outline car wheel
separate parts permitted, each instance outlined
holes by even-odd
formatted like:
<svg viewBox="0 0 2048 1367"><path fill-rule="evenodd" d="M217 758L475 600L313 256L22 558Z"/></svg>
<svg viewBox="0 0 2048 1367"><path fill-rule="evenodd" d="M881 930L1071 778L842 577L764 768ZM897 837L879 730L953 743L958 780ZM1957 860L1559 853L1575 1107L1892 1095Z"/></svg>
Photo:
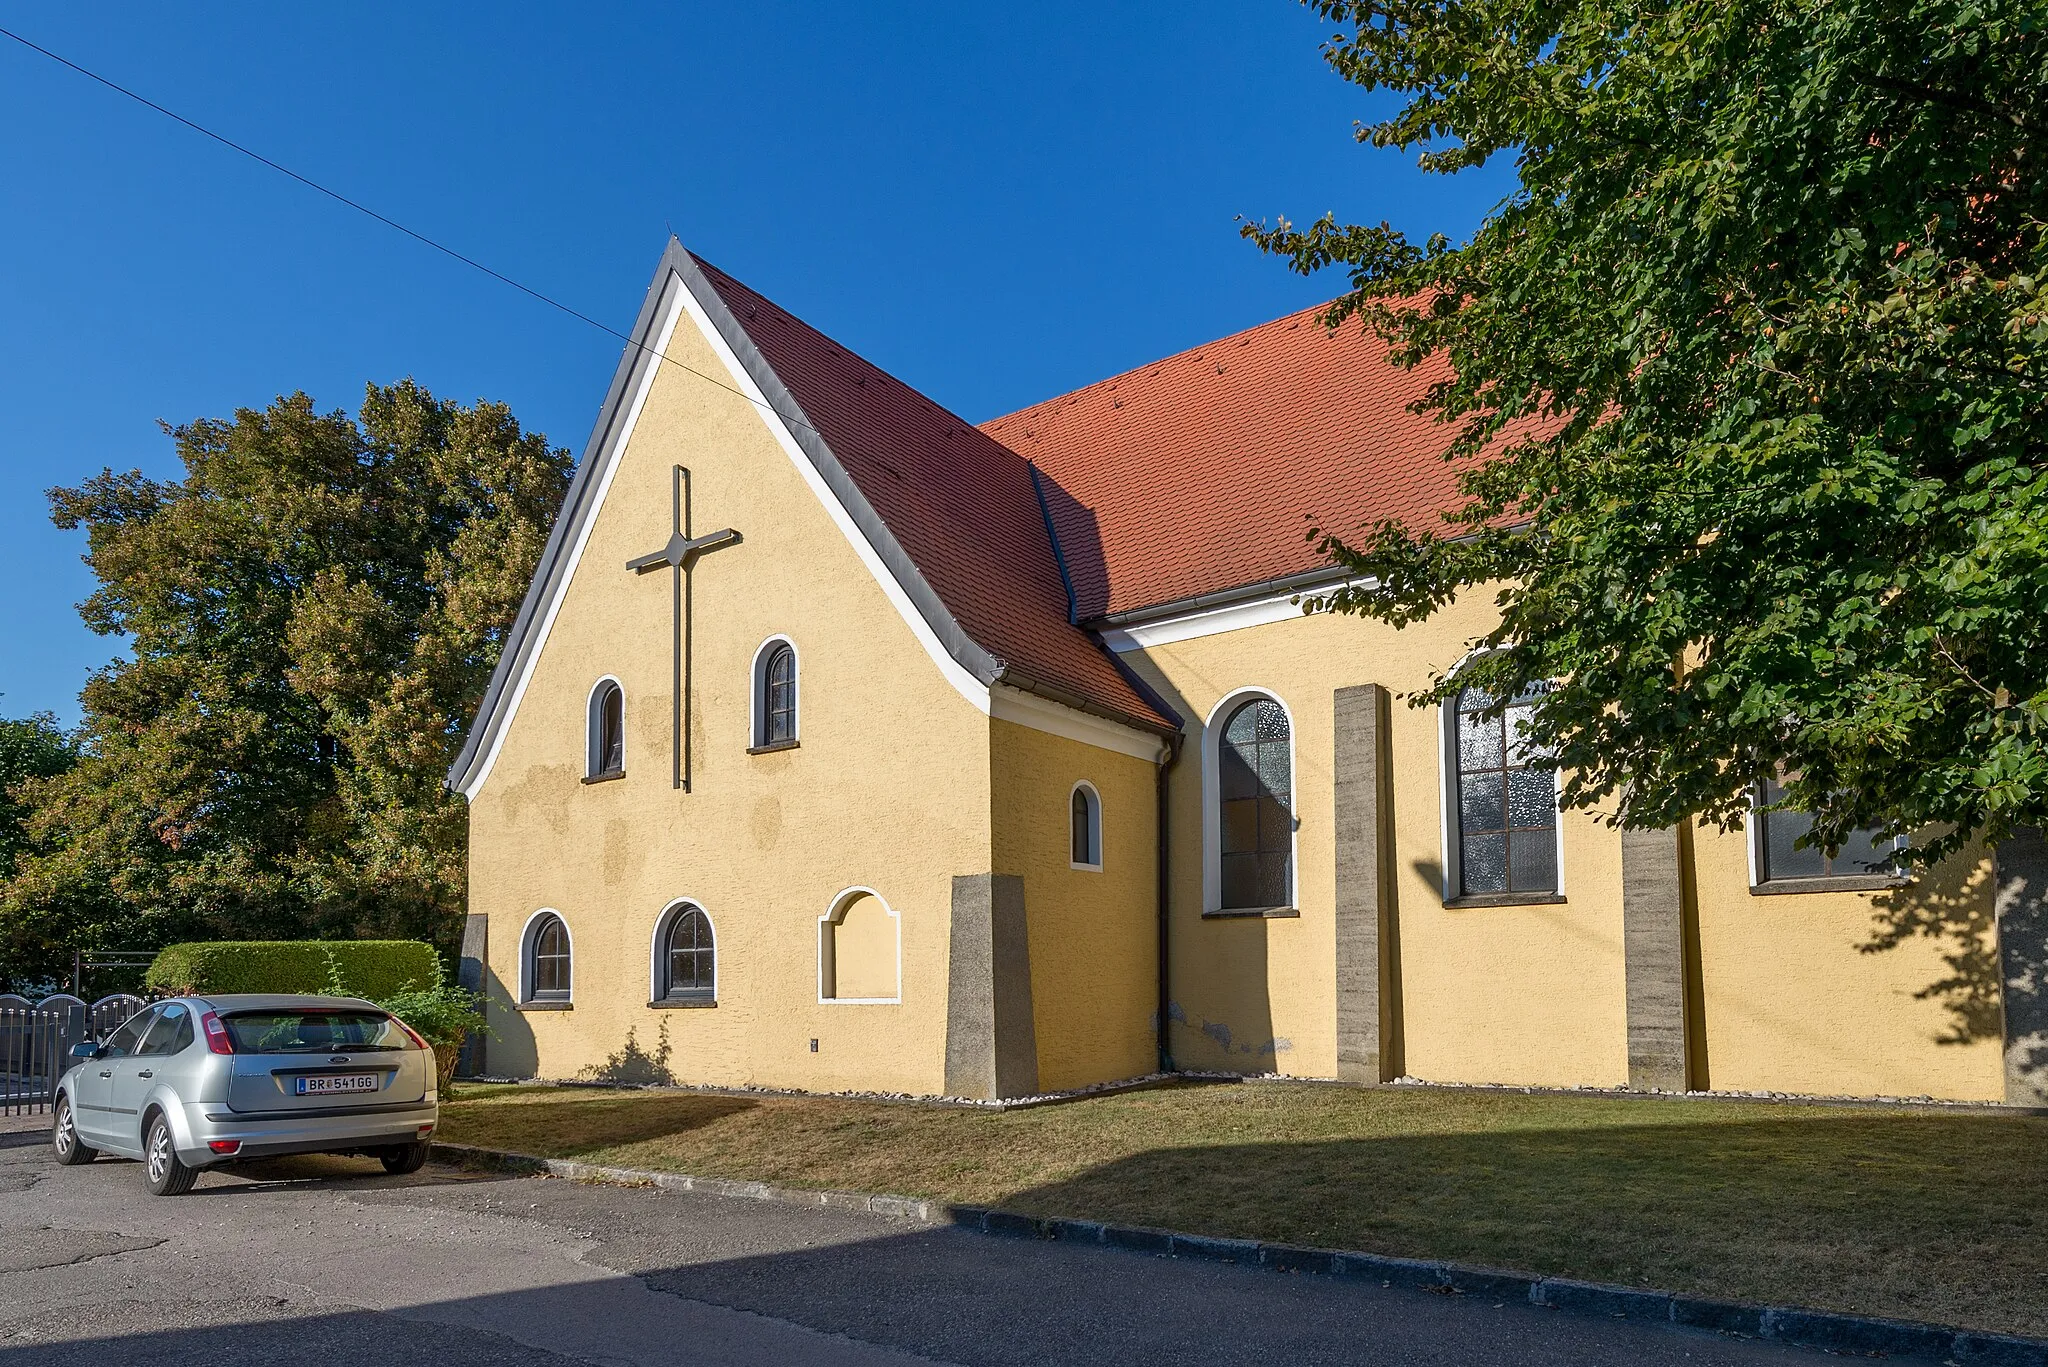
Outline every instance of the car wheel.
<svg viewBox="0 0 2048 1367"><path fill-rule="evenodd" d="M431 1141L423 1140L418 1142L390 1147L380 1153L379 1158L387 1172L393 1174L409 1174L419 1171L427 1162L431 1148Z"/></svg>
<svg viewBox="0 0 2048 1367"><path fill-rule="evenodd" d="M151 1121L145 1143L145 1182L152 1195L167 1196L182 1194L190 1189L198 1177L198 1170L185 1165L176 1153L170 1128L165 1117L158 1113Z"/></svg>
<svg viewBox="0 0 2048 1367"><path fill-rule="evenodd" d="M97 1151L83 1143L79 1137L69 1097L59 1096L53 1125L52 1146L57 1161L63 1165L80 1165L92 1162L97 1157Z"/></svg>

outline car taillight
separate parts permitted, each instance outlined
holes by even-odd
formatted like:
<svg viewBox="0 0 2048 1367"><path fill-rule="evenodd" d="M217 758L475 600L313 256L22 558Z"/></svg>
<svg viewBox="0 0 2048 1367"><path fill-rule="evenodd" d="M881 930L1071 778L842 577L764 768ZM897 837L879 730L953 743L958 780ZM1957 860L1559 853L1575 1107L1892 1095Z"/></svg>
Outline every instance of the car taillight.
<svg viewBox="0 0 2048 1367"><path fill-rule="evenodd" d="M236 1154L241 1146L241 1140L213 1140L208 1142L209 1149L213 1154L228 1156Z"/></svg>
<svg viewBox="0 0 2048 1367"><path fill-rule="evenodd" d="M423 1037L398 1017L392 1017L393 1022L404 1032L417 1048L427 1051L429 1047Z"/></svg>
<svg viewBox="0 0 2048 1367"><path fill-rule="evenodd" d="M232 1040L224 1024L214 1012L208 1011L201 1015L201 1024L210 1052L219 1055L232 1055L234 1051Z"/></svg>

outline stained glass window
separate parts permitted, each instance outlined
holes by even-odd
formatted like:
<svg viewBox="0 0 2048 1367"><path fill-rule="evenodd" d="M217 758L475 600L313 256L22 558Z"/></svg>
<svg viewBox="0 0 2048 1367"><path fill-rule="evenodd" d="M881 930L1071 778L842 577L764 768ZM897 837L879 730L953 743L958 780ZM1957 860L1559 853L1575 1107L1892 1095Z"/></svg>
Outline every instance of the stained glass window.
<svg viewBox="0 0 2048 1367"><path fill-rule="evenodd" d="M763 745L776 744L796 739L797 728L796 658L793 648L785 643L772 648L763 668L761 705L762 731L756 743Z"/></svg>
<svg viewBox="0 0 2048 1367"><path fill-rule="evenodd" d="M1243 703L1225 720L1218 749L1221 844L1221 908L1226 909L1278 908L1291 905L1293 830L1290 737L1287 715L1277 702L1261 698Z"/></svg>
<svg viewBox="0 0 2048 1367"><path fill-rule="evenodd" d="M1486 715L1496 699L1479 688L1465 688L1456 699L1457 810L1460 895L1555 892L1558 886L1556 850L1556 790L1553 770L1535 766L1544 755L1523 733L1536 693L1526 692L1496 714Z"/></svg>

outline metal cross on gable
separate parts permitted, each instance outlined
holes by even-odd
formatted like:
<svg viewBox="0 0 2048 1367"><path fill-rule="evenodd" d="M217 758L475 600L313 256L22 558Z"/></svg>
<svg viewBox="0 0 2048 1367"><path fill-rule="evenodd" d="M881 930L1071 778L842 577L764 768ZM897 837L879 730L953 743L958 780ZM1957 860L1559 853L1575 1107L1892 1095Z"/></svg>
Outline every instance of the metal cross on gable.
<svg viewBox="0 0 2048 1367"><path fill-rule="evenodd" d="M639 575L664 566L672 571L672 632L673 636L672 721L673 787L688 793L691 787L690 694L692 642L692 571L696 560L702 553L741 543L741 533L729 527L694 538L691 533L690 470L677 464L672 471L672 533L664 548L629 560L625 567Z"/></svg>

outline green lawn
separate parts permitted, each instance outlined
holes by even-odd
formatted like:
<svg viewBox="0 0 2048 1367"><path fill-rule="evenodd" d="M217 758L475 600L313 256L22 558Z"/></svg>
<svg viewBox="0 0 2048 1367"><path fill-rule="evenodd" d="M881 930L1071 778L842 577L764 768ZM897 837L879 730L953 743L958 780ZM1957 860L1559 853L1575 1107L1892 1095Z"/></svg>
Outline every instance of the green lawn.
<svg viewBox="0 0 2048 1367"><path fill-rule="evenodd" d="M796 1186L898 1194L1207 1233L1456 1260L1594 1280L2048 1335L2048 1118L1905 1110L1255 1083L1181 1086L1006 1113L844 1100L462 1085L445 1109L441 1138L535 1154Z"/></svg>

